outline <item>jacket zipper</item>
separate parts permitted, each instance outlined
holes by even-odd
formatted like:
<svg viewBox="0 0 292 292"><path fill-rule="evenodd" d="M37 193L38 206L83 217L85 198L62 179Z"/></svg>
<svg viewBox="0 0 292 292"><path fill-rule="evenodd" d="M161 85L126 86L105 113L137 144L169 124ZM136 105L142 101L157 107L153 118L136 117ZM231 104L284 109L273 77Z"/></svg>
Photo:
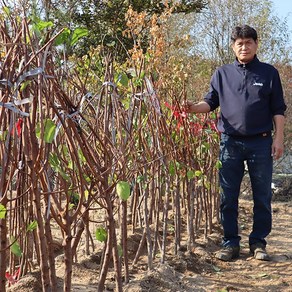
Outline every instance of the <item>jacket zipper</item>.
<svg viewBox="0 0 292 292"><path fill-rule="evenodd" d="M244 85L245 94L247 94L247 88L246 79L247 81L246 76L246 64L243 64L243 73L244 77L243 84L244 82L243 86Z"/></svg>

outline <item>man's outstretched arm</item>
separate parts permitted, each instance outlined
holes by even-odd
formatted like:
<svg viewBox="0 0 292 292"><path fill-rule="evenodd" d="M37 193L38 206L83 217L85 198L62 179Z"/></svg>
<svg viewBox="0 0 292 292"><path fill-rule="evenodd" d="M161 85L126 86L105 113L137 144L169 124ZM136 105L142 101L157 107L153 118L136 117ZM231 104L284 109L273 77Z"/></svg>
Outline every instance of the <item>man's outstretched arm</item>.
<svg viewBox="0 0 292 292"><path fill-rule="evenodd" d="M188 113L206 113L210 112L211 109L208 103L204 101L201 101L197 103L192 102L194 101L187 100L183 105L183 110Z"/></svg>

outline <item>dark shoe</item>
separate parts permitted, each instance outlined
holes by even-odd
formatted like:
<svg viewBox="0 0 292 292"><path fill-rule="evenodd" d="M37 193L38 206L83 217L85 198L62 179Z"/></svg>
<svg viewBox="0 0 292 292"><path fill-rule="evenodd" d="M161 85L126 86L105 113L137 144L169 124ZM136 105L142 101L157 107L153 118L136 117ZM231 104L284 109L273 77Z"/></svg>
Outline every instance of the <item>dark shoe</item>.
<svg viewBox="0 0 292 292"><path fill-rule="evenodd" d="M269 255L267 253L264 245L260 243L257 243L250 246L250 248L251 253L254 257L254 258L258 260L269 261L270 259Z"/></svg>
<svg viewBox="0 0 292 292"><path fill-rule="evenodd" d="M215 257L220 260L225 261L229 261L231 260L239 257L239 253L240 249L238 246L226 246L228 247L224 247L215 254Z"/></svg>

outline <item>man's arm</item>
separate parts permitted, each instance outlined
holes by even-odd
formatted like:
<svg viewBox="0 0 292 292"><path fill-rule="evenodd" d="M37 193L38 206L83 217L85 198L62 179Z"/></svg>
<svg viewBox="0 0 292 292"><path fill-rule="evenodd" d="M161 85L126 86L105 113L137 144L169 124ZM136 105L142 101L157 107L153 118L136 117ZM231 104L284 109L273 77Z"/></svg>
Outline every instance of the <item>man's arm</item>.
<svg viewBox="0 0 292 292"><path fill-rule="evenodd" d="M284 150L284 131L285 117L282 115L276 115L273 117L275 129L275 133L273 142L272 147L272 154L275 160L279 159L283 154Z"/></svg>
<svg viewBox="0 0 292 292"><path fill-rule="evenodd" d="M187 100L183 105L183 110L188 113L206 113L210 112L211 109L208 103L204 101L201 101L197 103L195 103L192 101Z"/></svg>

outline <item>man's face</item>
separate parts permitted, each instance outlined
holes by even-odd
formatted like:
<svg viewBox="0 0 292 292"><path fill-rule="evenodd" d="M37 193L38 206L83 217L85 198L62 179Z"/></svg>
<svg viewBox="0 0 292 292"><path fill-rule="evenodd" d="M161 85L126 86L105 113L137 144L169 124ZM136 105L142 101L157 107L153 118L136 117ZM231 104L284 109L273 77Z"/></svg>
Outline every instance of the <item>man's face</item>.
<svg viewBox="0 0 292 292"><path fill-rule="evenodd" d="M252 61L256 53L258 46L258 42L253 40L252 38L238 38L232 45L233 50L239 62L244 64L249 62Z"/></svg>

